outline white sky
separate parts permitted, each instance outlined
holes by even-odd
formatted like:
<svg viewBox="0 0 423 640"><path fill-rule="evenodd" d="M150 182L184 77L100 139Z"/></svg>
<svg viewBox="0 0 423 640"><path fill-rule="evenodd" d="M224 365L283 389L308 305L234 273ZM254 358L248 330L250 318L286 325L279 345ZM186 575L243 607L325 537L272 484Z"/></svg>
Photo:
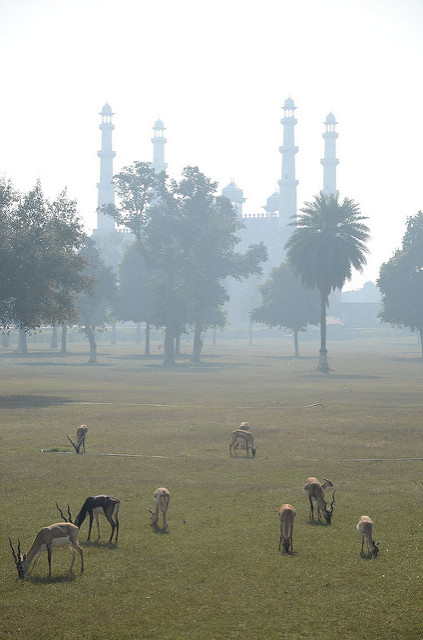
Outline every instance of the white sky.
<svg viewBox="0 0 423 640"><path fill-rule="evenodd" d="M222 188L234 178L246 198L244 213L259 212L281 176L282 104L290 94L297 107L296 143L300 149L296 157L299 207L322 189L323 121L331 110L339 123L337 185L342 195L355 199L367 217L372 237L367 268L344 288L350 290L378 277L379 268L401 244L406 218L423 208L422 152L423 146L423 0L88 0L0 0L0 50L2 86L0 105L0 171L20 189L30 189L39 178L47 195L54 198L66 185L70 196L78 200L79 210L88 231L96 226L97 184L99 179L100 115L103 104L108 101L115 112L113 146L117 154L114 165L115 173L135 160L152 160L152 126L159 116L166 126L168 173L177 178L185 165L196 165Z"/></svg>

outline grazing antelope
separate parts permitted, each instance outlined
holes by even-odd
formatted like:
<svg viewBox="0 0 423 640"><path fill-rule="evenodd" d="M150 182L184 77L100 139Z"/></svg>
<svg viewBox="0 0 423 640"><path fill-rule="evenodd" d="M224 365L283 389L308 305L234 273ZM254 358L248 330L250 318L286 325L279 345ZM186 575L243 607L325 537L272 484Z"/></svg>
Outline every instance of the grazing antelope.
<svg viewBox="0 0 423 640"><path fill-rule="evenodd" d="M313 499L317 502L317 507L318 521L320 521L320 514L322 511L325 521L330 526L333 513L333 509L335 490L332 495L332 501L329 507L324 499L323 489L327 487L333 487L333 483L325 477L323 485L314 477L309 477L304 487L304 492L308 494L310 505L310 513L309 517L314 521L314 516Z"/></svg>
<svg viewBox="0 0 423 640"><path fill-rule="evenodd" d="M116 498L112 496L102 495L88 497L85 501L80 511L75 520L74 524L79 528L80 528L88 513L89 516L89 528L87 541L91 540L90 539L94 515L97 523L98 539L100 538L99 515L104 515L109 522L112 528L111 537L110 535L109 544L112 540L116 529L116 533L115 544L118 540L119 524L118 516L120 501Z"/></svg>
<svg viewBox="0 0 423 640"><path fill-rule="evenodd" d="M284 551L288 553L290 549L293 551L293 528L295 516L296 514L294 508L289 504L283 504L279 510L280 532L280 538L278 550L279 552L283 544Z"/></svg>
<svg viewBox="0 0 423 640"><path fill-rule="evenodd" d="M237 429L232 432L232 441L229 447L229 451L230 455L235 454L236 456L236 445L238 440L244 440L246 447L247 457L249 454L249 450L251 447L252 456L255 457L256 451L253 435L248 431L243 430L245 429Z"/></svg>
<svg viewBox="0 0 423 640"><path fill-rule="evenodd" d="M55 523L40 530L27 554L21 554L20 541L18 541L18 549L17 554L9 537L9 542L18 572L19 578L23 579L32 572L33 569L38 562L42 552L47 550L49 569L49 577L51 577L51 560L53 547L68 545L72 555L72 559L69 571L71 574L77 553L79 553L81 560L81 574L84 570L84 565L83 552L78 542L79 528L71 523ZM30 569L31 562L35 558L34 563Z"/></svg>
<svg viewBox="0 0 423 640"><path fill-rule="evenodd" d="M151 525L155 527L158 523L159 517L159 512L161 512L163 517L163 529L167 529L167 512L170 500L170 493L167 488L161 487L154 492L154 504L155 508L154 512L149 509L148 511L151 513Z"/></svg>
<svg viewBox="0 0 423 640"><path fill-rule="evenodd" d="M249 426L247 422L242 422L239 427L239 429L245 431L249 431ZM235 446L235 447L237 450L240 445L242 449L245 449L246 447L245 442L243 439L242 441L238 440Z"/></svg>
<svg viewBox="0 0 423 640"><path fill-rule="evenodd" d="M81 425L77 430L77 440L76 444L68 435L67 437L75 449L76 453L79 454L80 452L81 446L83 451L85 454L85 445L86 435L88 431L88 429L85 425Z"/></svg>
<svg viewBox="0 0 423 640"><path fill-rule="evenodd" d="M372 558L376 558L379 552L379 547L372 538L373 532L374 524L370 517L366 516L361 516L356 528L362 539L362 542L360 555L363 555L364 540L366 537L368 553Z"/></svg>

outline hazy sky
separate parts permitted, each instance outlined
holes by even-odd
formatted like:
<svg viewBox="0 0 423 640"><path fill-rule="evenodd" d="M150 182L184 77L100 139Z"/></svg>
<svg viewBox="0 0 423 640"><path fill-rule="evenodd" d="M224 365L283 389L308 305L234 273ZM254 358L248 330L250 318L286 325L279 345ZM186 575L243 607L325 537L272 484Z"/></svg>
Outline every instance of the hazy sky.
<svg viewBox="0 0 423 640"><path fill-rule="evenodd" d="M246 197L244 213L259 212L281 176L282 104L289 95L295 100L298 123L296 127L298 196L299 207L322 189L323 121L331 110L339 123L337 186L341 194L356 200L367 217L372 237L367 268L345 288L350 289L378 276L379 267L401 244L406 218L423 208L423 79L423 0L129 0L0 0L0 58L2 62L2 88L0 106L0 171L24 191L40 179L46 193L53 198L67 185L69 195L75 198L88 231L96 226L97 184L99 179L100 115L101 107L107 100L115 111L113 145L116 152L115 171L135 160L152 160L152 126L159 116L166 126L166 158L170 175L177 178L185 165L196 165L222 188L233 178Z"/></svg>

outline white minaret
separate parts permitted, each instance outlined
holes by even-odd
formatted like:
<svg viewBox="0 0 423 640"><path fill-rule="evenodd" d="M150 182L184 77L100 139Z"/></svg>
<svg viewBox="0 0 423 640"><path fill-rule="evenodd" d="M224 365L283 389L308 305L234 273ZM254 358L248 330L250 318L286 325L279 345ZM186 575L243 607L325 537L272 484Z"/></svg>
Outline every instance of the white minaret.
<svg viewBox="0 0 423 640"><path fill-rule="evenodd" d="M114 204L115 200L115 187L113 183L113 159L116 154L112 149L112 132L114 129L112 122L113 111L107 102L103 107L101 113L102 121L98 128L102 131L101 140L101 151L97 151L100 159L100 181L97 185L98 193L98 208L108 204ZM115 230L115 223L112 217L104 214L98 211L97 216L97 232L106 233Z"/></svg>
<svg viewBox="0 0 423 640"><path fill-rule="evenodd" d="M321 161L323 168L323 188L321 193L326 196L339 194L336 188L336 167L340 161L336 157L336 140L338 137L338 133L334 130L337 123L335 117L332 113L328 113L325 123L325 131L322 135L325 142L324 145L324 157Z"/></svg>
<svg viewBox="0 0 423 640"><path fill-rule="evenodd" d="M294 116L295 106L293 99L289 97L285 101L283 108L284 112L284 116L280 123L283 125L283 146L279 147L279 150L282 155L282 170L281 179L279 183L279 227L283 227L294 222L297 212L297 188L298 182L295 178L295 155L298 151L298 147L294 145L294 128L297 122Z"/></svg>
<svg viewBox="0 0 423 640"><path fill-rule="evenodd" d="M152 166L157 173L161 171L165 171L168 165L164 161L164 146L167 140L164 136L164 129L163 123L159 118L155 123L153 128L154 134L153 138L150 140L153 144L153 159Z"/></svg>

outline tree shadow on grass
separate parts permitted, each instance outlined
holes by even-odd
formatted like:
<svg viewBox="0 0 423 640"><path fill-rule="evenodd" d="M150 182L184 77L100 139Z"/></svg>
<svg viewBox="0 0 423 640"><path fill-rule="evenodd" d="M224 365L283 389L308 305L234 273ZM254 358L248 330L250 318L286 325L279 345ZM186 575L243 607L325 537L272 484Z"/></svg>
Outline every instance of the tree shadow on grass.
<svg viewBox="0 0 423 640"><path fill-rule="evenodd" d="M48 396L38 395L24 394L22 395L9 395L0 397L0 408L7 408L40 407L46 407L58 405L70 402L70 398L55 396Z"/></svg>

